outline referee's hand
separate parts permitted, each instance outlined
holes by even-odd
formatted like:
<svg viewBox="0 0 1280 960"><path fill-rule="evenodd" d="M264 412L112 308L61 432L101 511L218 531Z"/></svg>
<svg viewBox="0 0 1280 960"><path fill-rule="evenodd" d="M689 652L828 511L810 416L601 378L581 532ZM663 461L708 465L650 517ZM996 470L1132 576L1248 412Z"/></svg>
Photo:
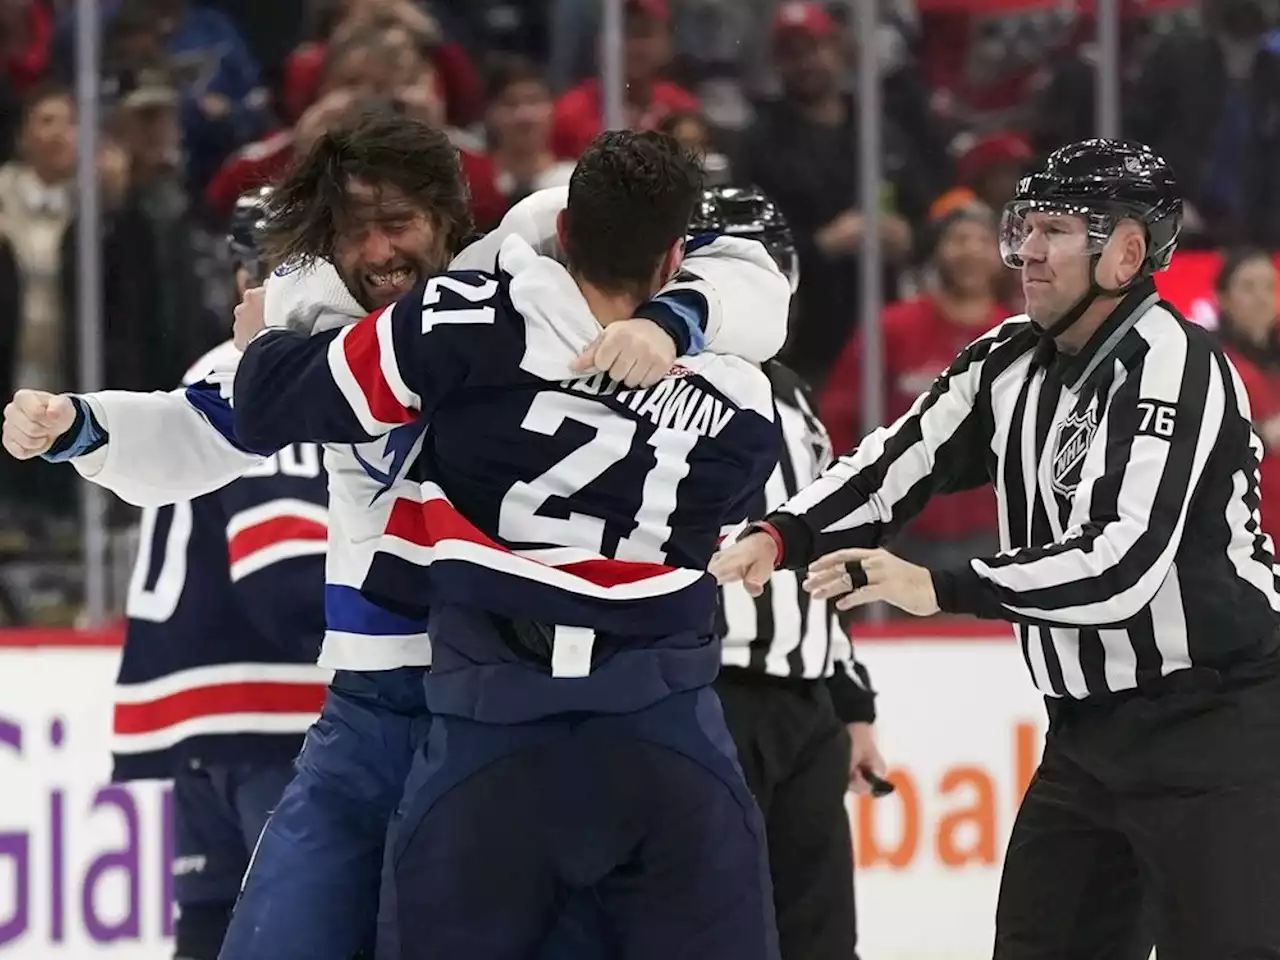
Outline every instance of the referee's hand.
<svg viewBox="0 0 1280 960"><path fill-rule="evenodd" d="M855 722L847 725L851 747L850 760L849 791L857 795L864 796L872 794L872 788L863 771L869 771L881 778L885 778L888 772L886 763L878 747L874 724L863 722Z"/></svg>
<svg viewBox="0 0 1280 960"><path fill-rule="evenodd" d="M811 563L804 587L815 599L830 599L840 597L836 605L839 610L847 610L882 600L906 612L919 616L930 616L939 610L929 570L903 560L882 549L855 549L837 550Z"/></svg>

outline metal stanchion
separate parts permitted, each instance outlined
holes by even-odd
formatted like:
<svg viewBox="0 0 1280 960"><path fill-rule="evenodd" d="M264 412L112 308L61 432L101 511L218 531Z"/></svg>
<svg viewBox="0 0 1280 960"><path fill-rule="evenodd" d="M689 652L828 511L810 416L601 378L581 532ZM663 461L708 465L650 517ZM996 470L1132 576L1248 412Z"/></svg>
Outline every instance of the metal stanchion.
<svg viewBox="0 0 1280 960"><path fill-rule="evenodd" d="M1096 0L1096 37L1098 57L1096 69L1095 107L1097 136L1114 138L1121 136L1120 49L1120 0Z"/></svg>
<svg viewBox="0 0 1280 960"><path fill-rule="evenodd" d="M603 93L604 126L608 131L626 128L625 114L624 29L624 0L605 0L599 46L599 57L601 76L601 89Z"/></svg>
<svg viewBox="0 0 1280 960"><path fill-rule="evenodd" d="M100 190L97 163L99 142L100 0L76 0L76 94L78 118L77 193L77 313L79 340L79 391L93 391L103 387L101 300L102 283ZM90 626L100 625L106 618L106 501L104 491L95 484L82 483L82 537L86 592L85 615Z"/></svg>
<svg viewBox="0 0 1280 960"><path fill-rule="evenodd" d="M878 58L879 4L872 2L857 3L856 31L860 42L858 68L858 134L860 177L859 198L865 229L860 261L860 288L859 321L862 339L861 406L864 433L880 427L884 419L882 308L883 257L881 236L883 193L881 79ZM883 604L874 604L870 612L871 620L879 622L886 618Z"/></svg>

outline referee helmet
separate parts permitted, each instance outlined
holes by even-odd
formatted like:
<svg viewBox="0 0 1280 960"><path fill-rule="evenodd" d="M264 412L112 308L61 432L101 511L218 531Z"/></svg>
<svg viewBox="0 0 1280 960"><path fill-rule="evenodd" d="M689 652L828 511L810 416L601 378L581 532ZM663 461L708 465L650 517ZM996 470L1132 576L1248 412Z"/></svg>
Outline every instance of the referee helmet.
<svg viewBox="0 0 1280 960"><path fill-rule="evenodd" d="M1183 215L1183 202L1170 166L1146 145L1128 141L1098 138L1066 145L1050 155L1043 169L1020 180L1014 198L1004 207L1000 232L1001 256L1008 267L1024 267L1023 250L1031 231L1031 215L1041 213L1078 216L1085 225L1084 243L1079 252L1092 258L1089 291L1078 305L1049 330L1054 336L1075 321L1099 295L1118 296L1155 273L1168 267L1180 237ZM1131 220L1141 224L1146 234L1146 256L1136 275L1119 289L1106 289L1098 284L1094 270L1104 248L1120 221Z"/></svg>

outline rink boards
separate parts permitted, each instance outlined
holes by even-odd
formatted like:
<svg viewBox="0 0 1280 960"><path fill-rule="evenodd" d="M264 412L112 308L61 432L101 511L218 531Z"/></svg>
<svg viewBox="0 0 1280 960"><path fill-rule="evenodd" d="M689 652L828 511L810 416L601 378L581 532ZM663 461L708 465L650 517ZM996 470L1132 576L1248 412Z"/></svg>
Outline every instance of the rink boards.
<svg viewBox="0 0 1280 960"><path fill-rule="evenodd" d="M859 869L859 909L864 955L885 960L977 960L989 954L1000 861L1018 799L1038 759L1044 712L1015 645L993 624L952 626L927 636L918 623L859 639L859 650L879 689L880 737L899 791L886 799L851 803L850 814ZM169 795L162 784L110 786L111 691L118 654L112 634L0 633L0 959L73 960L117 956L140 960L168 960L173 906L167 879Z"/></svg>

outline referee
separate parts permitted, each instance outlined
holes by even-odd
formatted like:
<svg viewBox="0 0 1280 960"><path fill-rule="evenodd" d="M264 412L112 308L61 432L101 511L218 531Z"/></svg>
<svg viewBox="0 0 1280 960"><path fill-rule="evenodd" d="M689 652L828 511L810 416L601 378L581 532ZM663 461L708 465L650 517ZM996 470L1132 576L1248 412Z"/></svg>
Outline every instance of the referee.
<svg viewBox="0 0 1280 960"><path fill-rule="evenodd" d="M964 613L1013 622L1028 669L1049 706L1044 756L1012 829L997 912L995 960L1145 958L1154 938L1160 960L1280 959L1280 601L1271 540L1259 531L1258 467L1262 446L1251 430L1248 401L1239 377L1211 338L1160 301L1151 276L1168 265L1180 233L1182 203L1168 165L1144 146L1093 139L1058 150L1043 171L1025 178L1004 213L1001 242L1005 261L1020 269L1029 314L1008 320L969 346L899 422L878 431L711 564L721 582L741 580L757 595L775 565L810 569L805 586L816 599L843 595L841 609L881 599L914 614ZM922 569L877 549L936 493L989 483L998 495L1002 552L950 569ZM1150 899L1152 923L1143 924L1143 895Z"/></svg>
<svg viewBox="0 0 1280 960"><path fill-rule="evenodd" d="M869 793L863 767L883 777L885 768L874 738L874 696L865 669L853 660L849 638L840 628L832 602L807 596L794 571L778 571L754 598L738 585L724 587L717 631L724 643L723 670L716 686L746 779L765 818L781 960L856 960L856 930L851 839L844 799L847 792ZM760 518L816 479L831 460L830 440L815 413L808 388L796 374L774 361L763 366L772 386L785 449L751 516ZM798 278L796 249L779 210L757 190L721 187L706 193L689 232L710 232L759 237L794 283Z"/></svg>

